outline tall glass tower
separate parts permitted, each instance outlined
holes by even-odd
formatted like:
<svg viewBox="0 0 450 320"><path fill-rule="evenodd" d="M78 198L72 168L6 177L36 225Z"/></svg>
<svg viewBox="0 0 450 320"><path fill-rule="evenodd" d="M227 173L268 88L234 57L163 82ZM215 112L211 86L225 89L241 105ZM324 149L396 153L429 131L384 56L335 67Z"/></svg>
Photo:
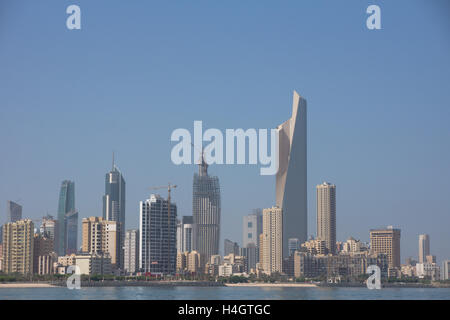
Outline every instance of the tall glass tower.
<svg viewBox="0 0 450 320"><path fill-rule="evenodd" d="M220 226L221 204L219 180L217 176L209 176L207 171L208 167L202 156L202 161L199 167L199 174L194 174L193 185L193 216L195 228L195 249L200 253L203 266L209 260L211 256L219 254Z"/></svg>
<svg viewBox="0 0 450 320"><path fill-rule="evenodd" d="M120 229L120 242L119 247L123 248L124 244L125 232L125 188L126 184L122 174L115 164L113 154L112 170L106 174L105 181L105 194L103 197L103 219L110 221L116 221ZM122 269L123 265L123 259L122 248L119 255L119 268Z"/></svg>
<svg viewBox="0 0 450 320"><path fill-rule="evenodd" d="M76 252L77 248L77 230L78 214L75 209L75 183L68 180L62 182L60 190L58 209L58 234L56 235L55 248L57 252L60 256Z"/></svg>
<svg viewBox="0 0 450 320"><path fill-rule="evenodd" d="M297 238L302 243L307 240L307 121L306 117L307 113L307 101L294 91L293 99L292 116L277 128L279 136L278 146L279 150L279 169L276 176L276 205L282 209L283 225L283 257L289 256L288 243L288 239L293 238Z"/></svg>

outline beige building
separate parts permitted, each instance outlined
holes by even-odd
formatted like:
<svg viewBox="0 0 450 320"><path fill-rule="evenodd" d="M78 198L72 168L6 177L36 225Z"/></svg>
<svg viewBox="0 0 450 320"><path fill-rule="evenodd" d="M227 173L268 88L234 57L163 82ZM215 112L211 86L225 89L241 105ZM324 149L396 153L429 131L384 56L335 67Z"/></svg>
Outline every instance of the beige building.
<svg viewBox="0 0 450 320"><path fill-rule="evenodd" d="M370 239L371 245L370 249L373 254L384 253L387 255L390 268L400 268L400 229L394 229L391 225L385 229L370 230Z"/></svg>
<svg viewBox="0 0 450 320"><path fill-rule="evenodd" d="M113 267L120 265L121 252L120 245L120 229L118 223L115 221L109 221L99 217L91 217L82 219L82 253L99 254L109 254Z"/></svg>
<svg viewBox="0 0 450 320"><path fill-rule="evenodd" d="M201 273L203 269L202 265L201 264L201 256L199 252L195 251L190 251L192 252L178 252L177 255L177 271L183 272L196 273Z"/></svg>
<svg viewBox="0 0 450 320"><path fill-rule="evenodd" d="M3 226L3 273L11 273L32 274L33 270L33 260L34 238L34 225L32 221L28 219L24 219L12 223L8 223Z"/></svg>
<svg viewBox="0 0 450 320"><path fill-rule="evenodd" d="M326 241L321 239L311 239L301 244L301 247L306 249L307 252L312 254L315 255L325 255L327 251L326 245Z"/></svg>
<svg viewBox="0 0 450 320"><path fill-rule="evenodd" d="M273 208L264 209L263 212L262 254L261 266L264 273L269 274L276 272L282 272L282 265L283 249L282 238L283 222L282 209L278 207L271 207Z"/></svg>
<svg viewBox="0 0 450 320"><path fill-rule="evenodd" d="M83 254L75 256L75 262L76 266L80 268L80 274L85 275L107 275L112 274L112 268L111 259L108 254L104 255L97 254Z"/></svg>
<svg viewBox="0 0 450 320"><path fill-rule="evenodd" d="M326 182L316 186L317 194L317 238L325 240L328 253L332 254L336 254L336 186Z"/></svg>

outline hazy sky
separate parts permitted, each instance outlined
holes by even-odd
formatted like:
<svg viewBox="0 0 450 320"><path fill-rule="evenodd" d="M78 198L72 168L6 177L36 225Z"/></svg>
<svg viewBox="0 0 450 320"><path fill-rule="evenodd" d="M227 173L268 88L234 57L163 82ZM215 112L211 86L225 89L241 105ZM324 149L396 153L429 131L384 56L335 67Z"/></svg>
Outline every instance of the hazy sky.
<svg viewBox="0 0 450 320"><path fill-rule="evenodd" d="M402 259L417 255L419 233L430 233L432 251L439 259L450 258L450 54L450 4L446 1L224 1L69 1L1 0L0 9L0 223L6 220L6 201L20 199L26 217L38 218L47 213L56 214L60 184L65 178L76 182L76 204L81 217L101 216L105 173L110 170L112 150L127 182L127 227L138 227L138 201L148 198L151 187L173 182L179 186L173 193L180 215L192 215L192 178L196 166L175 166L170 162L171 132L177 128L193 129L193 120L202 120L205 128L273 128L290 117L293 89L308 100L308 234L315 235L315 186L325 180L337 185L337 240L346 240L349 236L368 241L369 229L392 225L402 229ZM275 177L259 176L259 166L210 166L210 173L219 176L222 192L222 237L242 242L242 217L256 207L271 207L275 200ZM79 4L82 11L82 31L69 31L66 27L66 7L71 4ZM382 30L369 31L366 27L366 8L371 4L380 4Z"/></svg>

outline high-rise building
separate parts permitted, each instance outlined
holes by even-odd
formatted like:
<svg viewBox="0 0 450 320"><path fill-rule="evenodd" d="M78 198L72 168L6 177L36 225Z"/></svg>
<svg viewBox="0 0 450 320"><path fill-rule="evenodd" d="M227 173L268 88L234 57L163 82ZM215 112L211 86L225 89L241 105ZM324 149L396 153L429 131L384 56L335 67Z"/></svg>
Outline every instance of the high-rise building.
<svg viewBox="0 0 450 320"><path fill-rule="evenodd" d="M75 208L75 183L71 181L66 180L62 182L60 191L58 209L58 221L57 226L58 230L55 248L56 248L58 255L63 256L63 255L75 253L77 249L78 221L78 213Z"/></svg>
<svg viewBox="0 0 450 320"><path fill-rule="evenodd" d="M34 225L32 221L28 219L8 223L3 226L3 273L9 273L32 274L33 270L34 231Z"/></svg>
<svg viewBox="0 0 450 320"><path fill-rule="evenodd" d="M262 209L254 209L252 214L243 217L243 248L246 248L250 243L258 247L258 240L259 236L262 232Z"/></svg>
<svg viewBox="0 0 450 320"><path fill-rule="evenodd" d="M445 260L442 262L441 275L440 279L443 280L449 280L450 278L450 260Z"/></svg>
<svg viewBox="0 0 450 320"><path fill-rule="evenodd" d="M106 174L105 179L105 194L103 197L103 219L117 222L117 225L120 230L125 230L125 216L126 184L123 175L115 164L113 153L112 167L111 171ZM125 233L121 231L121 235L118 239L117 248L123 248L124 245ZM123 255L120 251L117 267L121 269L123 268Z"/></svg>
<svg viewBox="0 0 450 320"><path fill-rule="evenodd" d="M22 206L12 201L7 201L7 222L15 222L22 219Z"/></svg>
<svg viewBox="0 0 450 320"><path fill-rule="evenodd" d="M221 202L219 180L217 176L208 176L208 166L203 157L200 165L198 174L194 174L193 185L193 218L195 226L195 250L199 252L202 259L202 266L209 260L211 256L219 254L220 228Z"/></svg>
<svg viewBox="0 0 450 320"><path fill-rule="evenodd" d="M245 247L240 249L240 256L246 257L245 258L246 263L245 268L245 272L250 273L251 271L255 272L256 270L256 266L259 260L259 246L255 246L252 242Z"/></svg>
<svg viewBox="0 0 450 320"><path fill-rule="evenodd" d="M139 230L134 229L132 230L127 230L125 235L124 248L124 270L126 273L133 274L137 272L139 267L138 258L139 260Z"/></svg>
<svg viewBox="0 0 450 320"><path fill-rule="evenodd" d="M42 222L40 228L40 233L44 236L50 239L54 242L57 237L57 224L58 224L57 220L55 220L53 216L49 215L48 215L44 217L43 216Z"/></svg>
<svg viewBox="0 0 450 320"><path fill-rule="evenodd" d="M426 258L429 254L430 256L430 239L428 234L423 234L419 235L419 263L424 263L426 262Z"/></svg>
<svg viewBox="0 0 450 320"><path fill-rule="evenodd" d="M119 268L118 263L120 260L120 255L121 251L118 246L120 237L120 229L116 221L109 221L99 217L82 218L82 252L84 253L104 255L109 255L111 259L111 263L114 268Z"/></svg>
<svg viewBox="0 0 450 320"><path fill-rule="evenodd" d="M325 182L316 186L317 194L317 238L325 240L327 251L332 254L336 254L336 186L329 183Z"/></svg>
<svg viewBox="0 0 450 320"><path fill-rule="evenodd" d="M292 256L295 252L296 251L300 249L301 245L299 239L295 238L291 238L289 239L288 240L288 244L289 256Z"/></svg>
<svg viewBox="0 0 450 320"><path fill-rule="evenodd" d="M228 239L225 239L224 242L224 256L226 256L230 254L235 254L237 257L240 253L240 249L239 246L237 242L234 242Z"/></svg>
<svg viewBox="0 0 450 320"><path fill-rule="evenodd" d="M41 258L44 257L51 257L51 255L54 251L54 244L52 239L48 237L44 234L35 234L34 237L33 260L33 274L41 274L39 268L40 270L40 263L47 261L47 258Z"/></svg>
<svg viewBox="0 0 450 320"><path fill-rule="evenodd" d="M370 230L370 240L371 244L370 248L372 253L375 254L383 253L387 255L388 258L389 268L400 268L400 237L401 233L400 229L394 229L391 225L385 229L376 229Z"/></svg>
<svg viewBox="0 0 450 320"><path fill-rule="evenodd" d="M262 268L265 273L269 274L282 271L283 249L282 241L283 223L283 216L282 209L278 207L273 207L263 210L263 242L262 257L260 257L262 264Z"/></svg>
<svg viewBox="0 0 450 320"><path fill-rule="evenodd" d="M193 216L183 216L181 220L177 224L177 252L188 252L193 251L194 247L194 243L195 225L193 221Z"/></svg>
<svg viewBox="0 0 450 320"><path fill-rule="evenodd" d="M294 91L292 117L276 128L278 132L279 163L279 167L276 177L276 205L283 210L283 252L286 257L289 253L288 246L288 239L292 238L296 238L303 242L307 240L307 117L307 102Z"/></svg>
<svg viewBox="0 0 450 320"><path fill-rule="evenodd" d="M140 215L139 228L140 232L139 237L139 264L141 272L146 272L162 274L173 274L176 270L176 258L177 254L176 241L176 233L177 207L175 203L170 203L162 198L161 196L152 194L149 199L140 202Z"/></svg>

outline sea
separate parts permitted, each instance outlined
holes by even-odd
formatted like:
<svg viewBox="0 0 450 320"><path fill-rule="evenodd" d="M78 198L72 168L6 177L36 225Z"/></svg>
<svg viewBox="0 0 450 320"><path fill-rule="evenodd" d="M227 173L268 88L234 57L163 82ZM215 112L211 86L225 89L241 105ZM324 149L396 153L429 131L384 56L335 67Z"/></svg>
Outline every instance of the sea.
<svg viewBox="0 0 450 320"><path fill-rule="evenodd" d="M37 288L0 288L0 300L450 300L450 288L383 288L379 290L370 290L366 288L324 287L286 287L282 288L270 287L183 287L89 287L71 290L65 287Z"/></svg>

